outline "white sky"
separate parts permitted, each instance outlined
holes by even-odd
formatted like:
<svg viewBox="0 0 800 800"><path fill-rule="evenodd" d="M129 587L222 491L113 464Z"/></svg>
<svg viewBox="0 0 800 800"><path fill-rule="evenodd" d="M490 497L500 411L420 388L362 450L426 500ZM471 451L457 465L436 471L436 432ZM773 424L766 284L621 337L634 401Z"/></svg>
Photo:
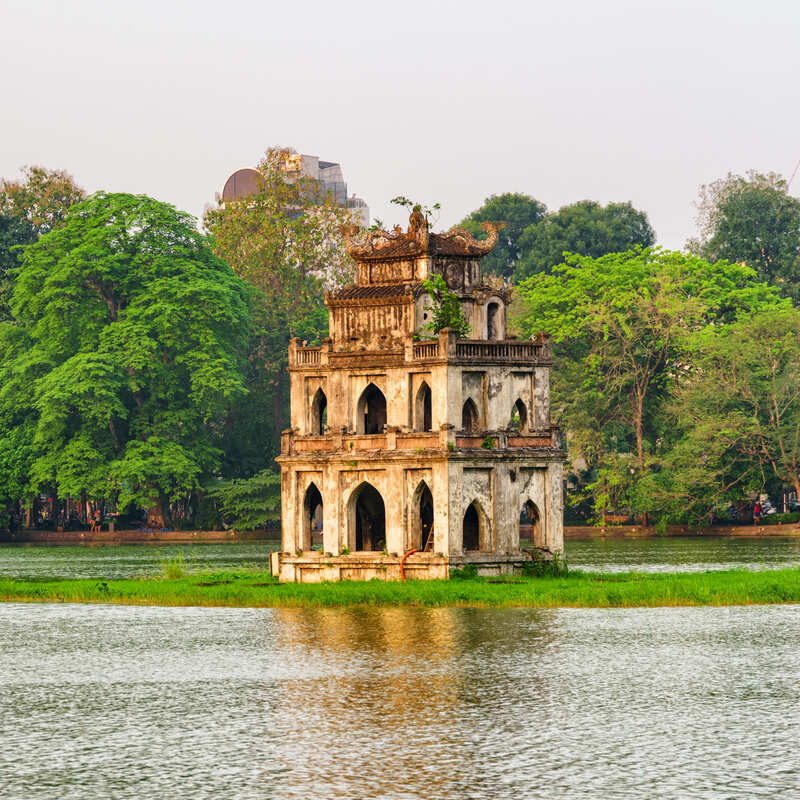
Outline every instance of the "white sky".
<svg viewBox="0 0 800 800"><path fill-rule="evenodd" d="M693 232L698 186L731 172L775 170L788 177L800 157L800 2L767 0L550 0L546 2L322 2L119 0L0 0L0 176L15 177L23 163L68 169L86 189L146 193L199 216L235 167L254 165L266 147L277 143L341 163L351 192L366 198L374 215L391 224L406 220L388 201L397 194L444 207L438 227L447 227L480 205L488 194L514 190L531 194L553 209L577 200L630 201L648 213L662 245L679 249ZM800 194L800 174L791 189Z"/></svg>

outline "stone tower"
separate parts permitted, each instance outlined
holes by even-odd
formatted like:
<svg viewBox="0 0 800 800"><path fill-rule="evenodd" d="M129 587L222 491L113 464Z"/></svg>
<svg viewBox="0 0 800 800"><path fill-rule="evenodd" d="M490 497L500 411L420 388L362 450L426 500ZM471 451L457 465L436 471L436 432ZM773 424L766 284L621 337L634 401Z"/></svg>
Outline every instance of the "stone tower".
<svg viewBox="0 0 800 800"><path fill-rule="evenodd" d="M532 525L534 546L547 553L563 552L562 503L563 452L558 429L549 422L550 341L543 333L528 342L506 336L506 312L511 292L481 279L480 259L494 247L502 223L482 223L489 236L481 242L462 229L439 234L430 232L424 215L414 211L407 231L344 231L349 253L357 264L357 284L326 295L331 335L317 348L290 343L291 427L282 436L282 552L272 554L271 568L282 580L297 581L414 577L423 578L447 577L452 569L475 563L480 574L508 573L531 559L530 551L520 549L520 518ZM463 341L446 329L434 338L425 337L433 303L421 283L438 272L458 296L472 333ZM311 547L321 522L321 548Z"/></svg>

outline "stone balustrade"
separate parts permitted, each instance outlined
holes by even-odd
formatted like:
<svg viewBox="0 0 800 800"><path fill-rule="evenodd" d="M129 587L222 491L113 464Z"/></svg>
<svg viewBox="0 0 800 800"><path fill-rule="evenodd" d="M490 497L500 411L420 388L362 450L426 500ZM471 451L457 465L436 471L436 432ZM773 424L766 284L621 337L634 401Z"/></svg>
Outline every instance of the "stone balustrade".
<svg viewBox="0 0 800 800"><path fill-rule="evenodd" d="M491 340L473 339L457 340L450 330L444 329L437 339L415 341L409 336L403 348L388 346L377 350L360 346L335 346L332 340L326 338L321 346L306 346L294 338L289 345L289 367L295 369L348 366L354 360L369 362L369 366L398 366L409 363L431 361L437 361L449 363L490 364L549 365L552 357L549 335L541 333L530 340Z"/></svg>
<svg viewBox="0 0 800 800"><path fill-rule="evenodd" d="M402 431L388 425L383 434L359 435L345 432L329 432L323 435L299 435L293 430L284 431L282 439L282 454L323 454L341 452L354 455L371 451L402 451L419 453L423 451L462 450L479 449L483 450L560 449L560 434L558 426L552 426L549 431L539 431L523 433L508 431L492 431L470 434L460 434L454 431L451 426L444 426L441 431L425 432Z"/></svg>

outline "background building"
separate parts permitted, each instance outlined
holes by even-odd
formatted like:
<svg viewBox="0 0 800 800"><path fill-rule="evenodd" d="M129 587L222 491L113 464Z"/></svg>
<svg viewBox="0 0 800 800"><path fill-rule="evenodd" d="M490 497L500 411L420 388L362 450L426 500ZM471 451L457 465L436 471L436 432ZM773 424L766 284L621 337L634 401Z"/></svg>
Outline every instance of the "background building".
<svg viewBox="0 0 800 800"><path fill-rule="evenodd" d="M319 183L321 195L328 194L336 204L351 210L356 214L358 223L367 228L370 223L369 207L364 200L354 195L348 196L347 187L340 164L322 160L317 156L301 154L291 154L287 159L285 169L288 182L304 176ZM222 191L222 202L242 199L256 192L263 180L257 169L246 167L236 171L229 176Z"/></svg>

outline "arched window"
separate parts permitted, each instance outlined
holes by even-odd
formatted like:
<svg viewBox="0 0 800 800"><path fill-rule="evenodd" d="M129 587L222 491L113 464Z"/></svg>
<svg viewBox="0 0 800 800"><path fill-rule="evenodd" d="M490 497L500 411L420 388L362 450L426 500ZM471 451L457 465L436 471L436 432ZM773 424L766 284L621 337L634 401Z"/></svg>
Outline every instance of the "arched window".
<svg viewBox="0 0 800 800"><path fill-rule="evenodd" d="M543 531L539 511L535 503L528 499L523 506L520 516L520 541L528 540L536 547L544 548L545 546Z"/></svg>
<svg viewBox="0 0 800 800"><path fill-rule="evenodd" d="M303 505L303 524L301 549L305 551L313 549L316 538L318 543L321 539L323 527L323 504L322 497L316 484L312 482L308 487L305 494Z"/></svg>
<svg viewBox="0 0 800 800"><path fill-rule="evenodd" d="M473 433L478 431L479 425L479 420L477 408L471 398L468 398L464 404L462 410L462 431Z"/></svg>
<svg viewBox="0 0 800 800"><path fill-rule="evenodd" d="M490 302L487 307L487 338L490 340L498 340L502 338L500 319L500 305L496 302Z"/></svg>
<svg viewBox="0 0 800 800"><path fill-rule="evenodd" d="M431 431L432 427L432 395L431 390L427 383L423 381L417 393L415 403L415 429L418 431Z"/></svg>
<svg viewBox="0 0 800 800"><path fill-rule="evenodd" d="M527 410L525 404L518 398L512 409L509 429L516 432L522 432L527 430Z"/></svg>
<svg viewBox="0 0 800 800"><path fill-rule="evenodd" d="M311 435L323 435L327 426L327 401L325 393L320 387L316 392L312 401L311 410Z"/></svg>
<svg viewBox="0 0 800 800"><path fill-rule="evenodd" d="M386 401L384 394L374 384L370 383L362 394L357 407L357 433L370 435L382 433L387 420Z"/></svg>
<svg viewBox="0 0 800 800"><path fill-rule="evenodd" d="M357 551L383 551L386 547L385 518L385 509L383 500L380 494L371 484L363 483L353 494L350 501L350 511L348 518L355 531L351 529L349 539Z"/></svg>
<svg viewBox="0 0 800 800"><path fill-rule="evenodd" d="M463 521L463 530L462 547L464 551L476 551L480 549L480 516L474 502L466 510Z"/></svg>
<svg viewBox="0 0 800 800"><path fill-rule="evenodd" d="M412 519L411 539L409 543L409 548L414 548L421 551L433 551L433 498L429 486L423 480L415 493L415 502L413 506L417 512Z"/></svg>

